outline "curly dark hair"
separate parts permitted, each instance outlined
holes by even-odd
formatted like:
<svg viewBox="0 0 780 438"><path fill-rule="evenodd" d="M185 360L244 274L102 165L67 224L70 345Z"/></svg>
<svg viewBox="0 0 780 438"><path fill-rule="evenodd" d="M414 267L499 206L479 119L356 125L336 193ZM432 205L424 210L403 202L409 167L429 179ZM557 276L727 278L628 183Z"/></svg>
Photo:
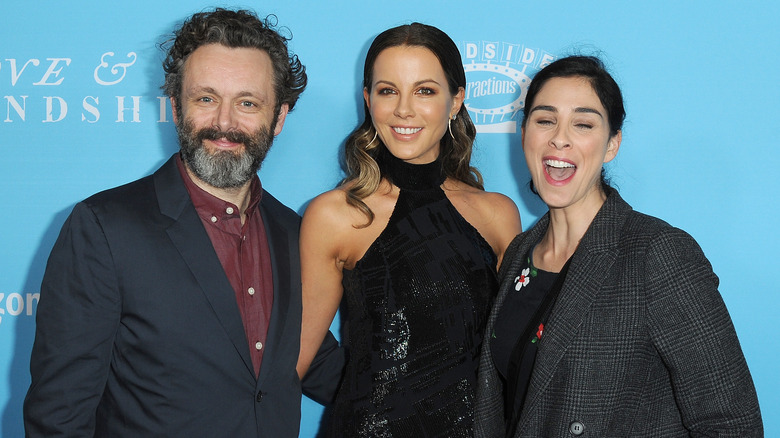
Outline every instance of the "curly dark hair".
<svg viewBox="0 0 780 438"><path fill-rule="evenodd" d="M285 102L291 111L307 84L307 76L304 67L296 55L292 55L288 52L287 43L292 37L283 36L276 27L278 19L274 14L261 19L252 11L217 8L213 10L197 13L186 19L170 39L160 46L164 49L170 43L163 66L165 73L165 82L162 88L165 94L175 99L178 113L181 114L181 99L183 68L190 54L201 46L209 44L220 44L230 48L254 48L267 52L272 62L274 73L274 87L276 98L275 114Z"/></svg>

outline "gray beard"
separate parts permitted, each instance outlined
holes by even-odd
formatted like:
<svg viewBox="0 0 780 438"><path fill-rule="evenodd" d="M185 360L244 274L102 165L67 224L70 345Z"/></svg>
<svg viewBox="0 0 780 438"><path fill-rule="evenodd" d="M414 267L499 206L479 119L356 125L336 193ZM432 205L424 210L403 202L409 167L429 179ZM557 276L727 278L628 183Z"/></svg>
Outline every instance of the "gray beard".
<svg viewBox="0 0 780 438"><path fill-rule="evenodd" d="M196 131L191 121L185 119L177 125L177 129L182 159L188 168L201 180L211 186L218 188L238 188L249 182L259 169L273 142L273 135L268 127L260 128L250 135L240 131L231 131L223 132L211 127L201 129ZM207 139L215 140L221 138L226 138L230 141L244 144L244 150L240 152L224 151L218 151L214 153L207 151L203 143Z"/></svg>

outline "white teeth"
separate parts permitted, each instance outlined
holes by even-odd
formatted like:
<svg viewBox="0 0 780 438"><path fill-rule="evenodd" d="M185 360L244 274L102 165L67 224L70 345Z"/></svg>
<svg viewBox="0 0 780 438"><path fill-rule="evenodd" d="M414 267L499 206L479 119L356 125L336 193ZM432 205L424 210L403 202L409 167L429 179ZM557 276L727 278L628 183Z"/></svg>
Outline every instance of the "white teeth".
<svg viewBox="0 0 780 438"><path fill-rule="evenodd" d="M409 128L397 127L393 127L392 129L399 134L406 135L410 135L418 132L423 128Z"/></svg>
<svg viewBox="0 0 780 438"><path fill-rule="evenodd" d="M558 168L577 167L572 164L567 162L556 160L544 160L544 164L551 167Z"/></svg>

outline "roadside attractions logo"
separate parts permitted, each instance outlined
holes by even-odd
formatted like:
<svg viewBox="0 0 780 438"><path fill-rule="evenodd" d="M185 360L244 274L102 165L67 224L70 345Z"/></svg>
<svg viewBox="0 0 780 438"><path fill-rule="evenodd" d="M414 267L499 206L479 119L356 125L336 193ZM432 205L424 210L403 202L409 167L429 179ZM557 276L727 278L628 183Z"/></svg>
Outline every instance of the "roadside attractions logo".
<svg viewBox="0 0 780 438"><path fill-rule="evenodd" d="M478 133L517 133L528 87L534 74L554 60L553 55L543 50L505 42L482 41L461 43L459 48L463 59L467 82L465 93L465 104L477 128Z"/></svg>
<svg viewBox="0 0 780 438"><path fill-rule="evenodd" d="M4 113L0 115L3 123L21 123L30 122L55 123L71 120L92 124L105 120L117 123L141 123L143 112L148 112L159 122L168 122L168 99L163 96L122 95L122 87L115 87L129 77L133 66L137 67L138 55L132 51L122 54L109 51L95 56L91 62L64 57L30 58L0 58L0 82L3 90L2 97L5 102ZM86 95L73 95L75 83L82 91L84 80L98 85ZM144 73L139 67L132 72L136 78ZM100 95L107 90L115 91L109 95ZM149 119L145 113L143 119Z"/></svg>

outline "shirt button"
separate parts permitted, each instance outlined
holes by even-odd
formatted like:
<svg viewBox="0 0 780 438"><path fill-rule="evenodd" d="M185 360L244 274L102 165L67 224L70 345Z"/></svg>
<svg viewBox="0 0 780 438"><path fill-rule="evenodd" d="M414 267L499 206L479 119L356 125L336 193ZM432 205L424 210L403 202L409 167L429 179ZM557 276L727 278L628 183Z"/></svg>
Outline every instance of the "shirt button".
<svg viewBox="0 0 780 438"><path fill-rule="evenodd" d="M258 341L257 343L256 341L255 347L257 350L261 350L263 347L263 346L262 342Z"/></svg>
<svg viewBox="0 0 780 438"><path fill-rule="evenodd" d="M572 435L577 436L578 436L584 433L585 426L580 422L578 421L574 421L570 423L569 430Z"/></svg>
<svg viewBox="0 0 780 438"><path fill-rule="evenodd" d="M212 216L211 219L210 219L212 223L216 223L218 219L217 218L216 216Z"/></svg>
<svg viewBox="0 0 780 438"><path fill-rule="evenodd" d="M226 213L228 214L232 214L234 213L234 209L231 207L227 207L226 209Z"/></svg>
<svg viewBox="0 0 780 438"><path fill-rule="evenodd" d="M250 296L253 296L255 293L255 289L253 287L249 287L247 291Z"/></svg>

